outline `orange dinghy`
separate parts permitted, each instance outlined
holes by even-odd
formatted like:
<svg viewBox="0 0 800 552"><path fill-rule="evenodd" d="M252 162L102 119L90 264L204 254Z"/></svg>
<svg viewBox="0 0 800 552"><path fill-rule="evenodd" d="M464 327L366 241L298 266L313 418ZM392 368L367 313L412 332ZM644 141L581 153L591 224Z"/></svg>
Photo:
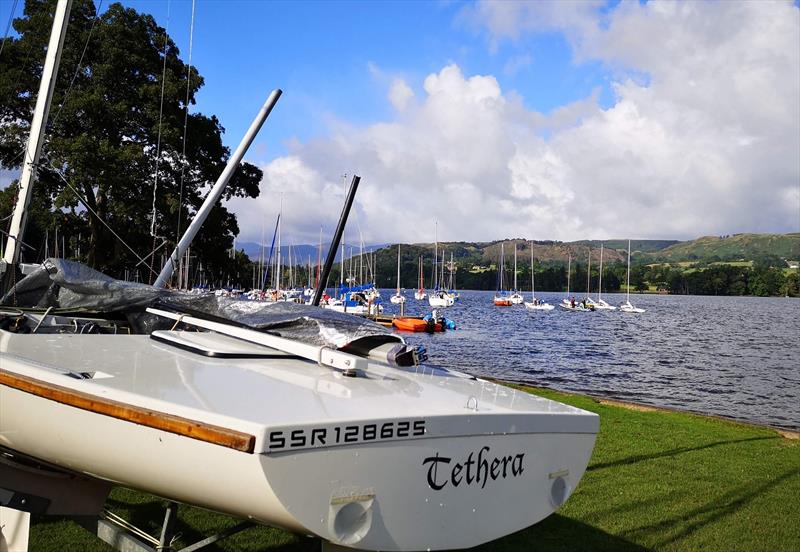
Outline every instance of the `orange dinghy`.
<svg viewBox="0 0 800 552"><path fill-rule="evenodd" d="M417 332L422 332L431 331L428 322L420 318L402 317L393 319L392 323L393 327L400 331ZM436 323L433 327L433 332L439 332L443 331L442 323Z"/></svg>

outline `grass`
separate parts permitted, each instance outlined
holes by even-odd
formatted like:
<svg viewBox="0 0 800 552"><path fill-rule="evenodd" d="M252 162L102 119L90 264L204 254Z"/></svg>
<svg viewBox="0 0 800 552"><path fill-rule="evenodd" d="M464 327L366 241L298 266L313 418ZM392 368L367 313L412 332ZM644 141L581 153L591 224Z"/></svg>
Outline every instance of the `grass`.
<svg viewBox="0 0 800 552"><path fill-rule="evenodd" d="M586 550L590 551L632 551L655 550L680 551L765 551L798 550L800 535L800 440L784 438L773 430L679 412L632 409L586 397L536 389L532 392L600 414L601 429L588 470L574 494L558 512L533 527L472 550L507 552ZM70 520L35 517L31 532L31 551L83 550L88 552L112 550ZM319 543L275 529L260 527L244 532L207 550L298 552L318 551ZM163 500L124 489L115 489L110 498L111 509L157 535ZM237 523L232 518L181 505L178 526L183 546Z"/></svg>

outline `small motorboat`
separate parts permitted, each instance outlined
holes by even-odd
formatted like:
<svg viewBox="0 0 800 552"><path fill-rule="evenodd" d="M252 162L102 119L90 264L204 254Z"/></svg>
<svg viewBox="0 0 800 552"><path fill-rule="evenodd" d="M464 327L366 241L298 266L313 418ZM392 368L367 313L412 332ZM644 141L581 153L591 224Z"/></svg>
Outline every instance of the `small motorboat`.
<svg viewBox="0 0 800 552"><path fill-rule="evenodd" d="M431 324L427 321L421 318L407 317L393 318L392 326L399 331L414 332L440 332L444 331L444 327L442 323L437 323Z"/></svg>

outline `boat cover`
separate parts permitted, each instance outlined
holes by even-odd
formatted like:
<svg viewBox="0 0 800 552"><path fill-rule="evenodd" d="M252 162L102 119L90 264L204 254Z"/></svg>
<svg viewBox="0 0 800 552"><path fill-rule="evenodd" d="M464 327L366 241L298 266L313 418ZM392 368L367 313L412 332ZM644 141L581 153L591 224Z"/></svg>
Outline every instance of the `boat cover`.
<svg viewBox="0 0 800 552"><path fill-rule="evenodd" d="M147 334L159 329L169 329L175 322L146 313L145 308L154 306L194 315L203 318L211 318L269 332L276 335L314 345L340 348L361 341L368 341L374 344L399 342L403 340L382 326L363 318L313 306L289 302L260 302L227 297L218 297L211 293L198 294L153 287L146 284L117 280L75 261L49 258L38 268L18 282L0 301L0 305L27 308L49 308L79 310L90 313L120 314L125 316L136 332Z"/></svg>

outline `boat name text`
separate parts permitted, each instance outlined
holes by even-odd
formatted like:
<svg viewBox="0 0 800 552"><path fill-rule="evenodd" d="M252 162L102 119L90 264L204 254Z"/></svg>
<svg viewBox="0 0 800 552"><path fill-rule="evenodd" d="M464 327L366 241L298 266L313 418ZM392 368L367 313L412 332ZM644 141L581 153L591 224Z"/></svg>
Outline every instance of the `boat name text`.
<svg viewBox="0 0 800 552"><path fill-rule="evenodd" d="M521 476L524 470L523 465L524 453L513 455L491 458L489 457L490 447L484 446L479 451L476 459L474 451L469 453L466 460L462 463L456 462L449 468L454 459L448 457L440 456L438 452L433 456L422 461L423 466L428 464L427 479L428 484L433 490L440 491L449 483L456 487L463 483L467 485L479 485L484 488L489 479L494 480ZM450 468L449 476L446 470ZM440 474L440 463L442 469Z"/></svg>
<svg viewBox="0 0 800 552"><path fill-rule="evenodd" d="M276 452L285 450L322 447L378 441L403 439L424 436L426 432L426 420L403 420L377 423L293 429L277 430L269 432L269 452Z"/></svg>

